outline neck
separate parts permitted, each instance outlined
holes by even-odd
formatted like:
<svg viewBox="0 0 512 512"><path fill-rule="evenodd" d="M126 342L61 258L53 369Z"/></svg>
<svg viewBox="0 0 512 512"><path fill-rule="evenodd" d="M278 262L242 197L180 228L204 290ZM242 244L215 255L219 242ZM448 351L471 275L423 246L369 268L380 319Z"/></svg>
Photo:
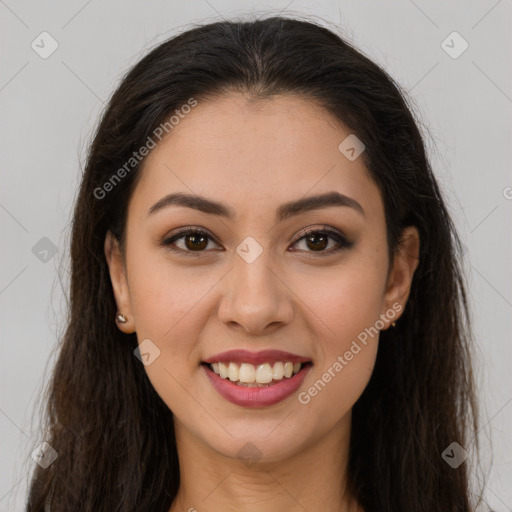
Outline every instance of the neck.
<svg viewBox="0 0 512 512"><path fill-rule="evenodd" d="M307 510L321 510L341 512L363 512L347 490L347 468L350 434L350 413L326 435L284 459L277 460L261 459L251 462L224 456L196 439L174 418L180 466L180 487L170 512L269 512L303 512Z"/></svg>

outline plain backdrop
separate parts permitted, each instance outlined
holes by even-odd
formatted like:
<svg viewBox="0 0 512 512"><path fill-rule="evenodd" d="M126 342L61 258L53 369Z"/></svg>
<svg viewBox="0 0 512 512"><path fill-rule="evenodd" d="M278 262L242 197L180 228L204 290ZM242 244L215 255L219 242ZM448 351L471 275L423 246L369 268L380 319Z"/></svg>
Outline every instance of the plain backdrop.
<svg viewBox="0 0 512 512"><path fill-rule="evenodd" d="M425 131L430 157L466 249L466 269L475 324L477 380L482 410L480 439L483 444L488 478L484 494L495 511L512 511L512 343L511 228L512 197L511 154L512 133L511 34L512 6L510 0L449 1L290 1L267 3L228 0L152 1L46 1L0 0L0 130L2 143L0 205L1 264L0 271L1 343L0 372L0 511L22 511L34 447L39 443L38 418L33 414L55 358L55 347L65 321L69 230L72 207L87 146L98 117L122 75L154 45L194 24L247 15L288 14L327 22L388 71L408 92Z"/></svg>

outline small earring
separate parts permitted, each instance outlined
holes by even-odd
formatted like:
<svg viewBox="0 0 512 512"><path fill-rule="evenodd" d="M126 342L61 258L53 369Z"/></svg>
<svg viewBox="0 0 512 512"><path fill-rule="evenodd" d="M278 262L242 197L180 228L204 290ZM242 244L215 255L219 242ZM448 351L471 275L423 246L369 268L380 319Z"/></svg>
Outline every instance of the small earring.
<svg viewBox="0 0 512 512"><path fill-rule="evenodd" d="M116 321L120 323L126 323L127 321L127 320L124 314L118 313L116 316Z"/></svg>
<svg viewBox="0 0 512 512"><path fill-rule="evenodd" d="M394 327L396 326L396 322L391 322L391 326Z"/></svg>

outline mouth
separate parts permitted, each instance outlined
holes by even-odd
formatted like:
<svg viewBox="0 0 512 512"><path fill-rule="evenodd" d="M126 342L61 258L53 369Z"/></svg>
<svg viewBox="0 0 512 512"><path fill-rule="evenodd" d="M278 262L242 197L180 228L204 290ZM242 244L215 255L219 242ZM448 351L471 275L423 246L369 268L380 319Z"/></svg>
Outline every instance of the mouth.
<svg viewBox="0 0 512 512"><path fill-rule="evenodd" d="M310 369L314 365L312 361L302 357L281 351L264 351L256 354L245 351L229 351L202 362L201 365L210 383L223 398L236 405L246 407L263 407L276 404L284 400L294 393L301 385Z"/></svg>

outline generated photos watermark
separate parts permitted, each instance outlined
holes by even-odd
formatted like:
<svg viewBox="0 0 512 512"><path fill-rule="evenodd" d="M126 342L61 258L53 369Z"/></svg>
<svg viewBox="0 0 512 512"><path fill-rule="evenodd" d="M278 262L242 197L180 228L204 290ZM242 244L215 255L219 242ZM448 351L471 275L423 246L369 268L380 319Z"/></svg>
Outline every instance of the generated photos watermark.
<svg viewBox="0 0 512 512"><path fill-rule="evenodd" d="M145 143L138 151L134 151L131 157L106 181L100 187L96 187L93 192L94 197L99 200L103 199L142 161L164 136L170 133L189 112L198 104L197 100L193 98L189 98L187 102L178 109L164 122L159 125L152 133L152 135L148 136Z"/></svg>
<svg viewBox="0 0 512 512"><path fill-rule="evenodd" d="M321 376L318 380L306 390L298 394L298 400L301 404L306 405L310 402L313 397L317 396L336 375L340 373L368 343L369 339L373 339L387 323L391 322L402 309L402 305L398 303L394 303L391 308L387 310L384 314L381 314L379 320L376 321L373 326L366 328L357 335L357 340L353 340L349 349L345 351L343 355L338 355L336 360Z"/></svg>

